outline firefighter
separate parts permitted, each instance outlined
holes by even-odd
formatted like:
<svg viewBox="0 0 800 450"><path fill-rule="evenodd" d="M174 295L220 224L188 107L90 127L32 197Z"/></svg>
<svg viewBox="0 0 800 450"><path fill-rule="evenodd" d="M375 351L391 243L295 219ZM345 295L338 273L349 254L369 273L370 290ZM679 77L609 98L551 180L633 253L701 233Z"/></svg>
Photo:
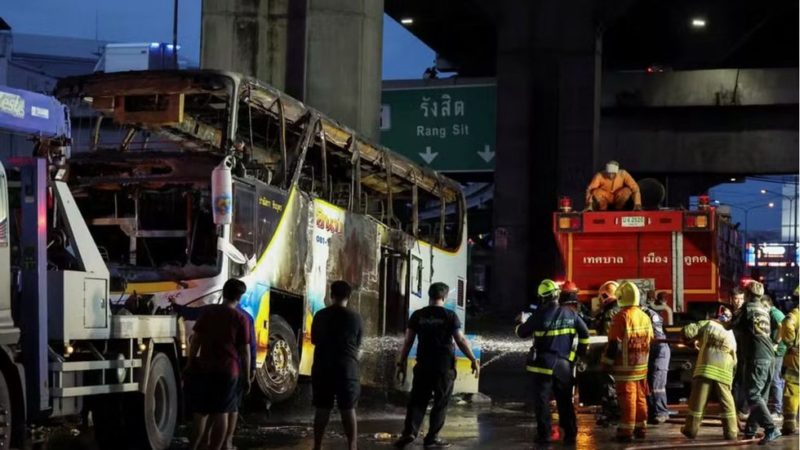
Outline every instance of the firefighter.
<svg viewBox="0 0 800 450"><path fill-rule="evenodd" d="M764 436L760 443L765 444L780 437L780 432L775 426L767 405L768 396L773 375L775 351L770 336L770 319L769 312L763 305L760 300L764 293L764 285L756 281L750 281L745 287L745 303L736 313L728 325L728 329L733 329L741 339L737 341L738 346L742 347L741 355L745 358L744 366L745 388L747 392L747 401L749 408L749 414L744 432L746 439L753 439L759 426L764 428L765 432Z"/></svg>
<svg viewBox="0 0 800 450"><path fill-rule="evenodd" d="M665 341L667 337L664 328L664 320L661 314L649 305L643 303L642 308L651 320L654 339L660 341L652 343L650 350L647 379L649 391L648 400L649 421L654 424L663 424L669 417L669 411L667 404L666 386L671 354L669 344Z"/></svg>
<svg viewBox="0 0 800 450"><path fill-rule="evenodd" d="M537 426L537 443L547 443L551 441L551 418L549 408L550 397L554 396L556 401L560 425L563 430L564 443L574 444L577 434L577 424L572 399L574 380L571 362L573 340L577 334L578 338L577 356L584 354L589 342L589 335L587 326L572 309L558 305L559 289L555 282L546 279L538 286L538 294L542 302L536 313L517 326L515 331L518 337L523 338L535 337L526 364L526 369L531 375Z"/></svg>
<svg viewBox="0 0 800 450"><path fill-rule="evenodd" d="M610 209L622 211L633 197L633 210L641 210L641 196L638 185L634 179L627 171L620 169L619 163L615 161L609 161L606 165L605 170L597 173L593 178L587 188L585 200L586 210L597 210L604 211Z"/></svg>
<svg viewBox="0 0 800 450"><path fill-rule="evenodd" d="M797 433L797 424L798 406L800 401L800 311L796 306L786 317L782 323L780 334L780 339L787 347L787 352L783 361L783 374L785 382L783 404L783 420L782 433L788 435Z"/></svg>
<svg viewBox="0 0 800 450"><path fill-rule="evenodd" d="M606 281L599 289L599 295L602 302L602 307L600 312L595 319L594 326L598 335L607 335L614 317L619 311L616 294L618 283L614 281ZM596 424L603 426L609 426L617 422L619 418L619 406L616 393L614 376L607 370L602 379L601 394L601 413Z"/></svg>
<svg viewBox="0 0 800 450"><path fill-rule="evenodd" d="M608 336L608 341L602 361L604 365L610 365L616 384L617 397L619 401L621 416L617 431L617 440L621 442L630 442L633 437L644 438L646 434L647 414L647 373L650 345L653 338L653 330L649 317L640 308L640 293L637 286L630 282L623 282L617 290L616 295L621 309L614 317Z"/></svg>
<svg viewBox="0 0 800 450"><path fill-rule="evenodd" d="M681 428L681 432L687 437L691 439L695 438L701 425L708 398L711 392L715 392L719 400L721 408L721 415L724 437L728 440L736 440L738 432L738 424L736 414L736 408L731 391L731 384L733 380L733 372L737 363L736 351L737 345L734 334L722 325L722 321L728 318L724 312L719 315L717 320L706 320L687 325L682 331L684 338L689 341L698 341L699 351L694 370L690 397L685 425Z"/></svg>

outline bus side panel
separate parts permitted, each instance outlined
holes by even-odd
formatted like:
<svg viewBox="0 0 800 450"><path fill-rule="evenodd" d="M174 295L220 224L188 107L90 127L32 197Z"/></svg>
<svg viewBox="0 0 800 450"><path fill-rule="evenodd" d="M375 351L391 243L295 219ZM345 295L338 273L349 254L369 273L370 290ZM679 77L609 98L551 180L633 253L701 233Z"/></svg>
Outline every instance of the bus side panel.
<svg viewBox="0 0 800 450"><path fill-rule="evenodd" d="M353 286L354 292L350 301L351 307L359 311L363 322L365 339L378 335L380 320L379 283L378 270L380 243L378 223L364 216L353 214L321 200L315 200L312 205L310 241L311 245L307 278L305 322L300 373L304 375L310 375L313 362L313 346L311 342L311 325L314 314L326 306L327 292L331 282L338 280L345 280ZM361 378L370 378L366 373Z"/></svg>
<svg viewBox="0 0 800 450"><path fill-rule="evenodd" d="M270 290L277 289L300 296L304 295L306 275L305 267L308 242L308 224L309 204L305 197L294 190L285 202L280 203L280 196L272 197L263 195L259 197L259 208L265 209L271 208L278 212L277 222L274 233L269 235L269 240L253 271L241 279L248 285L248 290L242 298L242 306L254 319L257 348L257 366L261 367L266 357L268 344L270 305ZM269 218L265 215L258 215L259 228L265 220ZM304 305L297 305L302 309Z"/></svg>

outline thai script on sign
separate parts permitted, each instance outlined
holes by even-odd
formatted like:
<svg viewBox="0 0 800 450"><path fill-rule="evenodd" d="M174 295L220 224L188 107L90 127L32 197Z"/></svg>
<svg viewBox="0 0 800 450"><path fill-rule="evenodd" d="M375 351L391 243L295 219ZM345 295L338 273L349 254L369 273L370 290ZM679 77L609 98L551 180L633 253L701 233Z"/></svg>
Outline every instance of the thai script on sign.
<svg viewBox="0 0 800 450"><path fill-rule="evenodd" d="M342 221L328 216L322 211L317 211L315 220L317 228L333 233L341 233L343 230L343 225Z"/></svg>
<svg viewBox="0 0 800 450"><path fill-rule="evenodd" d="M656 255L655 252L650 252L642 258L643 263L648 264L665 264L669 263L669 257L665 255Z"/></svg>
<svg viewBox="0 0 800 450"><path fill-rule="evenodd" d="M705 256L684 256L684 264L687 266L692 266L693 264L708 263L708 258Z"/></svg>
<svg viewBox="0 0 800 450"><path fill-rule="evenodd" d="M423 113L424 117L447 117L451 116L451 98L449 94L442 94L438 101L434 98L423 96L419 108ZM452 101L452 116L464 116L465 112L465 103L461 100Z"/></svg>
<svg viewBox="0 0 800 450"><path fill-rule="evenodd" d="M623 264L625 259L621 256L587 256L582 258L583 264Z"/></svg>

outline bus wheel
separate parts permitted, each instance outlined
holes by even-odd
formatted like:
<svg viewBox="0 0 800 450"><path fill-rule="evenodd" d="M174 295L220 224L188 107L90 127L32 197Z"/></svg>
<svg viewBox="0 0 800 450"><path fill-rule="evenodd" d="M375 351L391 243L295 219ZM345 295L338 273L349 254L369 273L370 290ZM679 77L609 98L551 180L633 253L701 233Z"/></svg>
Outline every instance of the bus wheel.
<svg viewBox="0 0 800 450"><path fill-rule="evenodd" d="M297 339L292 329L282 316L272 315L269 320L269 344L267 357L257 376L259 385L272 402L280 402L290 397L296 389L299 373L299 355Z"/></svg>
<svg viewBox="0 0 800 450"><path fill-rule="evenodd" d="M12 424L13 417L11 397L8 386L2 371L0 371L0 450L6 450L10 449L11 442Z"/></svg>
<svg viewBox="0 0 800 450"><path fill-rule="evenodd" d="M178 386L172 363L168 356L163 353L156 353L151 361L147 383L144 395L134 394L130 399L132 403L128 411L135 416L131 420L136 426L140 448L163 450L169 448L176 428L178 416Z"/></svg>

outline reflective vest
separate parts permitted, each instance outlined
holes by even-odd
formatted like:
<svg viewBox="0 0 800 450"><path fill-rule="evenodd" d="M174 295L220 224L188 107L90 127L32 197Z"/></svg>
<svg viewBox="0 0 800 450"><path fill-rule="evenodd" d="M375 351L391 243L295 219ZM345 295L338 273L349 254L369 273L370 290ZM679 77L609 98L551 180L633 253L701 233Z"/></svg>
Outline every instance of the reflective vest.
<svg viewBox="0 0 800 450"><path fill-rule="evenodd" d="M794 308L786 317L781 325L780 336L781 341L788 347L787 352L783 360L783 366L785 369L784 377L787 382L796 384L800 384L800 347L800 309Z"/></svg>
<svg viewBox="0 0 800 450"><path fill-rule="evenodd" d="M637 306L622 308L614 317L608 335L608 344L602 361L612 366L612 371L616 381L637 381L646 379L650 347L653 336L652 324L648 315Z"/></svg>
<svg viewBox="0 0 800 450"><path fill-rule="evenodd" d="M563 359L573 362L576 354L581 357L585 352L589 343L589 335L587 326L575 311L568 307L560 306L554 301L543 305L524 323L518 326L515 331L518 337L523 338L533 337L534 339L525 367L528 372L545 375L552 375L554 367L558 359ZM573 351L573 343L577 335L578 341L577 349Z"/></svg>
<svg viewBox="0 0 800 450"><path fill-rule="evenodd" d="M728 330L719 322L711 320L706 320L687 325L682 331L686 339L699 340L700 348L695 367L693 377L702 377L731 386L733 380L733 376L736 366L736 356L737 346L735 337L732 331Z"/></svg>

